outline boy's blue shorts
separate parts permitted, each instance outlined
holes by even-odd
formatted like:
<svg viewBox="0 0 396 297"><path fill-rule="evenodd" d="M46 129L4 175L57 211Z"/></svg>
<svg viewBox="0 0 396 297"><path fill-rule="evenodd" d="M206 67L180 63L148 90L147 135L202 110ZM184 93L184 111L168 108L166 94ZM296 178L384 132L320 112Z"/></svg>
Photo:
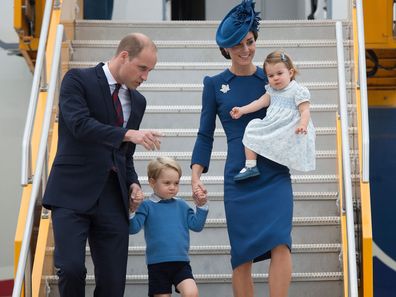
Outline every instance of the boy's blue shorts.
<svg viewBox="0 0 396 297"><path fill-rule="evenodd" d="M191 267L189 263L190 262L179 261L175 262L165 262L154 264L149 264L148 266L149 287L149 291L148 296L154 296L154 294L172 294L172 285L174 285L176 292L180 293L176 288L179 283L186 279L194 279Z"/></svg>

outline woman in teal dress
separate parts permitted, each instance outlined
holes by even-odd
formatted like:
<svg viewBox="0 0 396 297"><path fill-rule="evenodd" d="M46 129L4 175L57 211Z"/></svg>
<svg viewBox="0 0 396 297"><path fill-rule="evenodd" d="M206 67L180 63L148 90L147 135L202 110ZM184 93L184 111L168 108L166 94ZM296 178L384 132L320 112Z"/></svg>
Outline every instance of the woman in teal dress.
<svg viewBox="0 0 396 297"><path fill-rule="evenodd" d="M259 156L257 162L261 175L246 182L235 183L233 178L244 165L245 158L242 140L246 125L254 118L264 118L265 109L247 115L237 120L231 119L230 112L233 107L245 105L258 98L265 92L265 86L268 82L262 68L256 66L252 63L255 52L259 18L254 10L254 2L245 0L230 11L219 25L216 36L216 41L223 55L232 61L231 67L214 76L204 78L204 84L200 125L192 157L192 189L195 196L199 196L200 191L207 191L200 177L208 171L213 144L216 116L220 119L226 135L228 147L224 175L224 201L229 239L231 246L231 263L233 271L232 278L234 297L254 297L254 288L251 274L252 263L270 258L269 275L269 285L270 297L286 297L291 279L291 239L293 199L290 175L288 168L263 157Z"/></svg>

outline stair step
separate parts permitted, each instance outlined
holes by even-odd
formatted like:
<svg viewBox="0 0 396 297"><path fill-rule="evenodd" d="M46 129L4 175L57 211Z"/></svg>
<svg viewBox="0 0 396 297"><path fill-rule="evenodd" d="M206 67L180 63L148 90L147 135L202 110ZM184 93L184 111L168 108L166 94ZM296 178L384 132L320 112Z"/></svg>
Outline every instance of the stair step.
<svg viewBox="0 0 396 297"><path fill-rule="evenodd" d="M278 48L286 46L293 47L301 47L314 48L319 46L326 47L331 47L336 46L336 41L334 37L330 39L319 39L315 40L309 39L303 39L271 40L256 40L256 47L261 48L265 46ZM214 48L218 49L217 43L213 40L153 40L159 49L164 48ZM99 40L89 39L83 40L73 40L72 45L77 48L87 47L98 48L117 48L119 41L118 39L106 40ZM347 46L353 45L352 40L344 40L343 43L344 47ZM86 61L92 60L92 56L88 59L83 59ZM189 62L195 62L190 60Z"/></svg>
<svg viewBox="0 0 396 297"><path fill-rule="evenodd" d="M341 219L337 216L319 217L313 216L311 217L293 217L293 226L305 226L307 225L311 226L332 225L339 225ZM218 218L214 219L209 219L206 221L205 228L211 228L226 227L226 219L224 218Z"/></svg>
<svg viewBox="0 0 396 297"><path fill-rule="evenodd" d="M179 128L182 122L184 128L194 128L199 127L200 118L202 106L200 105L150 105L147 106L145 115L142 122L142 127L161 128L164 126L164 122L168 123L167 128ZM338 104L315 104L315 98L311 98L311 117L315 126L336 126L336 113L338 109ZM348 109L349 111L349 122L351 122L354 115L355 105L350 105ZM217 117L217 121L216 126L221 125L220 121Z"/></svg>
<svg viewBox="0 0 396 297"><path fill-rule="evenodd" d="M192 151L196 140L198 129L165 129L161 128L156 130L161 132L163 136L161 147L161 151L165 152L168 151ZM323 150L336 149L336 127L315 127L316 133L316 150ZM224 130L222 129L216 129L214 133L214 145L213 147L214 151L227 151L227 147ZM356 127L351 127L349 131L350 139L350 143L352 143L356 137ZM135 151L140 152L146 151L143 146L137 146ZM152 130L152 128L148 128L142 125L141 130Z"/></svg>
<svg viewBox="0 0 396 297"><path fill-rule="evenodd" d="M338 203L338 192L293 192L294 204L293 214L297 217L312 216L313 213L317 216L338 216L340 213ZM208 219L225 217L223 192L210 192L208 197L209 201L209 208ZM191 207L195 208L195 205L193 201L191 191L189 192L181 192L177 195L183 198ZM145 193L146 198L151 194L150 190Z"/></svg>
<svg viewBox="0 0 396 297"><path fill-rule="evenodd" d="M341 272L312 272L308 273L292 273L292 281L296 282L303 281L312 281L335 280L342 280L343 276ZM194 276L198 283L204 283L208 282L215 283L231 282L231 274L198 274ZM148 275L126 275L127 284L137 284L141 283L146 284L148 280ZM253 280L256 282L268 282L268 273L261 273L259 274L252 274ZM58 280L58 276L48 276L44 278L50 284L56 283ZM95 283L95 279L93 275L86 275L86 283L91 285Z"/></svg>
<svg viewBox="0 0 396 297"><path fill-rule="evenodd" d="M292 244L292 254L311 252L321 253L330 252L341 252L341 244L338 243L334 244ZM196 245L190 247L189 255L217 255L221 254L229 255L231 249L230 245ZM146 246L129 246L128 251L129 255L145 255ZM86 250L88 255L90 255L90 251L88 246Z"/></svg>
<svg viewBox="0 0 396 297"><path fill-rule="evenodd" d="M158 61L155 65L155 70L176 70L180 71L189 70L216 70L216 74L217 73L222 70L231 66L231 62L162 62ZM294 66L299 69L306 69L308 70L314 68L320 69L327 68L333 68L337 69L338 65L337 61L333 60L322 60L320 61L311 60L307 61L293 61ZM92 67L103 61L69 61L69 68L83 68ZM349 67L353 66L351 61L345 61L345 66ZM255 65L262 67L264 63L260 62L254 62Z"/></svg>
<svg viewBox="0 0 396 297"><path fill-rule="evenodd" d="M306 216L308 217L293 217L293 224L292 237L294 243L302 244L313 243L321 243L325 242L330 243L339 243L340 241L339 237L340 231L340 220L339 216L332 216L312 217ZM192 232L190 234L191 245L201 245L204 239L206 245L216 245L229 244L229 241L226 229L226 218L212 218L207 220L204 228L200 233ZM130 244L137 245L145 245L144 236L144 232L142 231L137 234L130 236Z"/></svg>
<svg viewBox="0 0 396 297"><path fill-rule="evenodd" d="M303 191L308 188L313 191L337 191L338 187L338 176L335 174L308 175L310 174L304 175L297 174L295 175L291 175L292 184L294 191ZM205 185L208 190L210 196L211 191L217 192L223 188L224 178L223 176L204 175L200 178ZM186 175L181 177L180 182L180 191L189 191L191 187L190 183L191 177ZM139 179L141 184L145 191L149 191L147 176L141 175ZM353 179L354 181L358 180L358 177L354 176Z"/></svg>
<svg viewBox="0 0 396 297"><path fill-rule="evenodd" d="M163 62L159 61L155 66L155 70L176 70L180 71L187 70L216 70L216 74L217 73L222 70L231 66L231 62L167 62ZM311 60L305 61L295 61L293 64L299 69L314 69L333 68L337 69L338 65L337 60L323 60L319 61ZM100 61L70 61L69 64L70 68L84 68L96 66ZM346 61L345 64L346 67L352 67L352 61ZM254 62L255 65L262 67L263 62Z"/></svg>
<svg viewBox="0 0 396 297"><path fill-rule="evenodd" d="M149 83L202 83L204 76L212 76L217 74L231 65L229 62L204 62L200 63L182 62L160 62L155 65L155 70L150 73L148 80ZM331 77L337 77L338 70L336 61L296 61L294 64L299 71L298 76L299 81L325 80ZM69 63L69 68L82 68L95 66L99 62L81 62L78 61ZM345 67L346 80L350 80L351 74L350 62L346 62ZM263 61L254 63L258 66L262 67Z"/></svg>
<svg viewBox="0 0 396 297"><path fill-rule="evenodd" d="M133 31L140 32L149 36L153 39L186 40L193 38L198 39L210 38L214 40L219 21L171 21L149 22L111 21L87 20L76 20L76 24L75 33L76 39L120 39ZM287 39L294 38L317 39L323 38L323 36L335 36L335 21L331 20L315 20L315 22L304 20L273 20L271 21L265 20L260 22L259 39L263 40L272 39ZM347 21L343 21L344 34L345 38L350 38L348 33L352 22Z"/></svg>
<svg viewBox="0 0 396 297"><path fill-rule="evenodd" d="M339 256L341 251L341 244L308 244L306 245L294 245L292 249L292 270L298 272L307 272L314 271L318 272L335 271L341 271L341 265L339 260ZM194 274L210 274L233 273L230 264L230 246L225 245L223 246L192 246L190 250L190 259ZM147 269L145 255L145 246L129 246L129 253L127 274L131 275L142 274L147 274ZM269 261L265 261L262 265L254 265L252 273L264 273L268 271ZM88 274L93 274L93 264L90 257L90 253L88 251L86 265Z"/></svg>
<svg viewBox="0 0 396 297"><path fill-rule="evenodd" d="M148 105L146 108L146 113L183 113L201 113L202 105ZM310 107L311 111L316 112L325 111L329 111L333 112L338 110L338 104L311 104ZM347 106L349 110L353 110L357 107L355 104Z"/></svg>
<svg viewBox="0 0 396 297"><path fill-rule="evenodd" d="M313 201L320 200L318 201L328 200L332 201L337 199L338 197L338 192L293 192L294 200L305 201ZM210 198L211 201L223 201L224 193L220 191L221 192L212 192ZM188 198L191 194L191 192L179 192L180 197L187 197L186 200L188 200ZM148 198L151 193L152 192L146 192L144 197Z"/></svg>
<svg viewBox="0 0 396 297"><path fill-rule="evenodd" d="M152 83L146 82L141 85L138 89L142 94L146 96L147 100L150 105L163 105L165 102L171 105L186 105L186 103L194 105L200 105L202 101L203 77L199 84L189 83ZM337 104L338 92L338 83L334 81L325 81L321 82L313 81L303 81L299 80L299 83L306 86L310 91L312 100L316 104ZM354 85L346 81L347 93L348 102L352 102L353 89Z"/></svg>
<svg viewBox="0 0 396 297"><path fill-rule="evenodd" d="M172 152L166 151L168 152L154 151L147 151L145 152L136 152L134 155L134 160L143 160L147 161L152 159L156 157L163 156L171 157L179 161L191 160L192 152ZM320 150L316 152L317 158L334 158L337 153L335 150ZM211 155L211 160L225 160L227 156L227 152L217 152L213 151ZM349 154L356 155L358 151L352 149Z"/></svg>
<svg viewBox="0 0 396 297"><path fill-rule="evenodd" d="M302 253L313 252L319 253L334 252L341 252L341 244L337 243L334 244L323 243L319 244L292 244L292 254ZM230 245L191 245L189 255L206 255L210 254L211 255L224 254L229 255L231 249ZM146 246L128 246L128 255L145 255ZM54 251L54 246L47 249L47 255L52 255ZM90 249L87 245L86 250L87 256L90 256Z"/></svg>
<svg viewBox="0 0 396 297"><path fill-rule="evenodd" d="M343 297L343 274L340 272L311 272L309 273L293 273L289 291L289 295L295 297ZM200 296L232 296L231 274L195 274L194 277L198 285ZM127 284L125 297L146 296L148 290L147 283L148 279L146 275L126 275L126 282ZM256 292L268 292L268 273L254 273L253 277ZM59 295L56 289L57 281L57 276L48 276L44 279L50 289L49 297L58 297ZM86 296L93 296L94 284L94 275L87 275L87 279ZM172 297L181 296L175 292Z"/></svg>
<svg viewBox="0 0 396 297"><path fill-rule="evenodd" d="M339 210L338 203L336 199L330 200L298 200L294 199L294 205L293 214L296 216L310 216L314 214L318 216L336 216L340 214ZM219 200L214 200L211 192L208 196L209 202L209 208L208 219L212 219L221 217L225 217L224 203L223 199ZM181 197L195 210L195 205L191 197L191 193L187 196L178 195Z"/></svg>
<svg viewBox="0 0 396 297"><path fill-rule="evenodd" d="M169 83L165 84L157 83L145 83L138 87L140 91L157 91L161 92L166 91L191 91L202 92L203 88L203 84L183 83ZM327 90L338 89L338 83L333 81L329 82L299 82L311 90L321 90L319 91ZM349 89L353 88L354 86L352 83L348 82L346 84L346 88ZM327 104L330 102L325 102L322 104Z"/></svg>
<svg viewBox="0 0 396 297"><path fill-rule="evenodd" d="M271 51L281 48L291 55L295 61L302 60L321 60L325 59L336 60L336 43L335 39L308 40L289 40L268 40L262 41L258 40L256 43L256 61L260 62ZM158 50L158 61L176 62L177 61L202 62L202 61L209 62L223 61L224 59L221 55L217 44L212 40L182 40L178 41L154 40ZM76 40L71 43L72 49L72 61L89 61L96 60L107 61L109 57L114 56L119 40ZM354 44L347 39L344 43L345 56L347 56L349 48Z"/></svg>
<svg viewBox="0 0 396 297"><path fill-rule="evenodd" d="M152 159L161 156L171 157L178 161L181 167L183 174L190 173L191 169L190 168L192 152L180 152L158 151L153 152L139 151L134 154L134 166L139 175L146 175L148 162ZM337 153L335 150L316 150L316 170L308 172L311 174L333 174L337 173L337 163L336 159ZM221 175L224 171L224 167L227 156L227 152L221 152L213 151L211 155L210 172L213 175ZM351 151L350 154L353 161L357 156L357 151ZM301 174L301 171L291 170L291 174ZM162 143L166 142L167 138L163 138Z"/></svg>

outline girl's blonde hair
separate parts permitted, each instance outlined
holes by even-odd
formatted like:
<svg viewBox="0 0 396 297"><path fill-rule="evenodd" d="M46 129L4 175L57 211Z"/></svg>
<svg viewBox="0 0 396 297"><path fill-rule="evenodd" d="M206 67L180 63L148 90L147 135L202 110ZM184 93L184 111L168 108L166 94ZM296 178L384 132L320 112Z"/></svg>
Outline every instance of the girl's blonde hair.
<svg viewBox="0 0 396 297"><path fill-rule="evenodd" d="M271 64L283 63L287 68L289 70L293 70L293 77L292 75L291 80L295 80L295 75L299 73L293 62L290 56L282 50L272 51L269 55L268 54L263 64L263 68L265 73L266 73L266 65Z"/></svg>
<svg viewBox="0 0 396 297"><path fill-rule="evenodd" d="M150 161L147 167L147 173L149 180L150 178L157 179L161 173L163 169L169 168L173 169L178 172L180 178L182 175L182 171L180 166L177 161L176 162L173 158L167 157L158 157Z"/></svg>

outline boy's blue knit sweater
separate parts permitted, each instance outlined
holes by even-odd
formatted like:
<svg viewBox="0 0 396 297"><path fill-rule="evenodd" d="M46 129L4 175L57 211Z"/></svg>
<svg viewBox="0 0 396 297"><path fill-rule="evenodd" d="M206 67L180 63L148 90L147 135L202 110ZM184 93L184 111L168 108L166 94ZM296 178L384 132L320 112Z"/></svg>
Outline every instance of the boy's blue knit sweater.
<svg viewBox="0 0 396 297"><path fill-rule="evenodd" d="M153 194L150 198L144 201L139 207L134 217L130 219L129 234L136 234L144 227L146 246L146 260L147 264L151 264L174 261L189 261L189 254L188 256L190 242L189 229L193 231L198 232L203 229L207 216L209 210L197 207L196 213L183 199L175 198L158 201L158 197Z"/></svg>

